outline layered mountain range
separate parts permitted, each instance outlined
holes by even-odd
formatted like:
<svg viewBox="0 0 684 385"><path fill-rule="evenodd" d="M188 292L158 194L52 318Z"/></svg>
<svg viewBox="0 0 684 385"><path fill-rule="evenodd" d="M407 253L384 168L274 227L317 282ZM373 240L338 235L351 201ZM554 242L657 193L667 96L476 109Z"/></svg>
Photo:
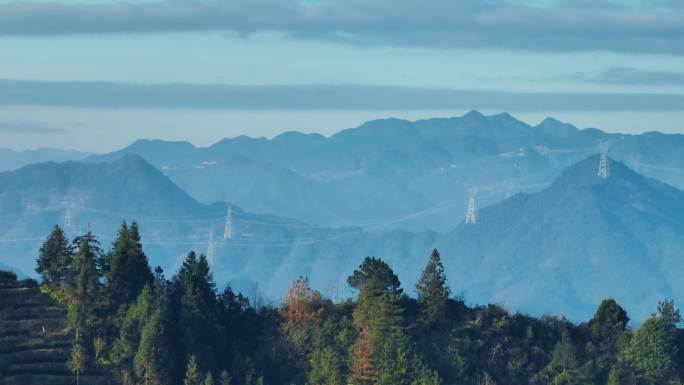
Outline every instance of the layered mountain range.
<svg viewBox="0 0 684 385"><path fill-rule="evenodd" d="M493 204L517 192L534 192L546 187L565 168L597 152L603 143L608 144L611 157L624 162L641 173L684 189L684 136L649 133L638 135L611 134L595 129L580 129L550 118L533 127L505 113L489 116L473 111L461 117L420 120L414 122L396 119L376 120L325 138L318 134L284 133L272 139L241 137L223 140L209 147L196 147L189 143L141 140L117 152L89 157L90 161L111 161L127 154L139 155L159 169L192 196L204 203L220 201L231 202L248 210L285 216L323 225L357 224L368 230L404 229L447 231L457 225L464 214L470 190L476 190L479 205Z"/></svg>
<svg viewBox="0 0 684 385"><path fill-rule="evenodd" d="M511 309L539 315L563 313L573 320L587 319L603 297L615 297L638 320L644 319L663 297L684 298L684 286L678 276L684 267L684 193L677 163L684 154L681 136L657 134L627 136L578 129L549 119L533 128L506 115L489 116L471 113L461 118L412 122L392 120L374 122L329 138L314 135L284 134L271 140L241 137L200 149L186 143L140 141L120 152L91 158L84 162L40 163L0 174L0 263L26 274L32 273L38 248L53 224L61 224L72 236L92 228L107 249L122 220L137 220L141 227L144 245L152 263L173 272L189 249L211 254L212 269L219 284L230 283L250 296L277 301L294 278L303 274L326 295L338 299L351 294L343 281L367 254L385 259L398 274L409 295L432 248L441 250L452 289L472 303L500 302ZM467 186L479 186L476 224L464 223ZM598 177L597 142L610 141L609 177ZM485 190L487 181L516 180L511 188ZM228 207L232 232L223 239Z"/></svg>

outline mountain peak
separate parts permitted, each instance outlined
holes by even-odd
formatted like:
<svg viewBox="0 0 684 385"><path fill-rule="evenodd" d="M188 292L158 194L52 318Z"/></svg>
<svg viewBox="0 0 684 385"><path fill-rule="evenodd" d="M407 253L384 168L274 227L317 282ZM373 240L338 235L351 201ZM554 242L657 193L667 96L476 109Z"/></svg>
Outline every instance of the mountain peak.
<svg viewBox="0 0 684 385"><path fill-rule="evenodd" d="M120 158L112 162L114 164L123 165L121 166L147 169L152 169L156 171L156 168L155 168L145 160L142 156L135 153L126 153Z"/></svg>
<svg viewBox="0 0 684 385"><path fill-rule="evenodd" d="M561 186L565 189L573 189L573 186L578 187L584 187L593 185L619 183L623 183L627 181L631 181L635 178L645 178L633 171L623 163L607 157L609 174L607 178L601 178L598 174L600 159L600 155L596 154L565 169L557 179L553 182L552 186Z"/></svg>
<svg viewBox="0 0 684 385"><path fill-rule="evenodd" d="M579 133L579 129L571 124L563 122L557 119L550 117L546 117L544 120L534 127L536 130L562 137L571 135Z"/></svg>
<svg viewBox="0 0 684 385"><path fill-rule="evenodd" d="M476 110L470 110L470 111L463 115L462 118L476 119L480 119L486 117L480 111Z"/></svg>
<svg viewBox="0 0 684 385"><path fill-rule="evenodd" d="M536 127L551 125L561 125L566 123L562 122L559 120L552 117L545 117L542 122L539 123Z"/></svg>
<svg viewBox="0 0 684 385"><path fill-rule="evenodd" d="M169 141L158 139L138 139L130 145L124 149L134 152L162 146L166 148L172 147L178 149L190 150L195 149L195 146L189 142L185 141Z"/></svg>

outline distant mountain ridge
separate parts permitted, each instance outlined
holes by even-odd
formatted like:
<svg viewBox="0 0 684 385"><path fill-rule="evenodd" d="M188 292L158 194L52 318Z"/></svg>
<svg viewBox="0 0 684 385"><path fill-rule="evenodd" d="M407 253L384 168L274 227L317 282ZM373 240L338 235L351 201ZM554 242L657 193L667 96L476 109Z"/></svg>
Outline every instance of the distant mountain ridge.
<svg viewBox="0 0 684 385"><path fill-rule="evenodd" d="M0 171L14 170L29 164L50 161L61 162L70 160L74 161L83 159L90 155L89 153L72 150L64 150L48 148L42 148L18 151L4 148L0 148Z"/></svg>
<svg viewBox="0 0 684 385"><path fill-rule="evenodd" d="M441 250L453 292L464 292L467 300L476 303L500 302L509 308L538 315L561 312L575 320L588 318L603 297L613 296L639 320L645 318L660 298L684 298L684 286L677 274L684 270L684 192L635 172L622 163L610 159L610 175L606 180L597 176L598 156L592 156L564 170L549 187L535 193L518 193L497 204L480 208L476 225L466 225L461 217L456 219L460 224L442 234L429 231L364 231L359 227L324 228L285 218L249 213L233 205L233 238L223 240L226 203L207 205L197 202L140 157L130 155L111 163L81 164L72 162L39 164L0 174L0 216L4 217L0 229L1 263L32 272L38 247L52 224L63 223L68 207L62 203L65 196L77 197L79 204L71 207L71 235L89 223L107 248L123 218L139 220L145 248L153 263L174 271L183 255L192 249L205 254L213 244L212 268L219 283L229 282L251 297L259 293L276 302L294 278L303 274L328 297L341 298L349 294L343 280L367 254L385 259L398 274L405 288L412 288L433 246Z"/></svg>
<svg viewBox="0 0 684 385"><path fill-rule="evenodd" d="M609 143L611 157L624 162L644 174L684 189L684 135L649 133L638 135L611 134L595 129L583 129L549 118L535 126L530 126L505 113L489 116L473 111L461 117L419 120L414 122L397 119L371 121L328 137L316 134L284 133L272 139L241 137L222 140L209 147L199 148L187 142L139 141L120 151L89 157L90 161L112 160L131 153L139 155L160 169L181 187L201 202L230 201L250 211L285 216L323 225L354 224L377 230L396 228L445 231L455 226L464 214L469 190L477 187L479 204L483 206L495 203L517 192L534 192L548 186L563 169L597 152L600 142Z"/></svg>

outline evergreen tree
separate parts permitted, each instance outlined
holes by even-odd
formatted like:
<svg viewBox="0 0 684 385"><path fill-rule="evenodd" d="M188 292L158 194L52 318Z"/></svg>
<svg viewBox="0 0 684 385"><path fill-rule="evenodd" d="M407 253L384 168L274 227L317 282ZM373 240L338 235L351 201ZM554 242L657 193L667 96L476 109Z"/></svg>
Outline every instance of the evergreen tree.
<svg viewBox="0 0 684 385"><path fill-rule="evenodd" d="M343 360L333 346L326 346L314 350L311 356L310 369L308 377L308 383L312 385L343 385L344 383L342 372Z"/></svg>
<svg viewBox="0 0 684 385"><path fill-rule="evenodd" d="M149 266L147 258L143 251L137 224L133 222L130 229L125 221L121 226L117 238L114 242L112 251L107 256L107 265L105 291L109 305L114 312L121 306L134 302L144 286L152 282L153 276Z"/></svg>
<svg viewBox="0 0 684 385"><path fill-rule="evenodd" d="M416 285L418 300L422 307L423 312L427 321L431 323L445 320L447 303L450 294L450 290L446 282L446 276L442 262L438 250L434 249L426 266L421 276Z"/></svg>
<svg viewBox="0 0 684 385"><path fill-rule="evenodd" d="M594 316L589 323L589 327L591 334L592 340L602 345L602 350L609 351L615 351L617 348L617 343L620 336L626 329L629 319L625 310L617 304L615 300L611 299L605 299L600 304Z"/></svg>
<svg viewBox="0 0 684 385"><path fill-rule="evenodd" d="M74 276L71 291L73 305L69 313L71 326L79 332L86 334L97 321L96 314L97 302L101 291L100 278L101 277L99 268L102 258L102 254L98 242L91 232L88 233L75 239L76 251L73 264Z"/></svg>
<svg viewBox="0 0 684 385"><path fill-rule="evenodd" d="M397 296L402 293L399 279L389 266L389 265L380 259L372 257L366 257L361 265L347 278L347 282L351 288L361 291L371 278L376 284L380 286L383 291Z"/></svg>
<svg viewBox="0 0 684 385"><path fill-rule="evenodd" d="M55 225L48 237L40 248L39 255L37 262L36 272L42 276L44 282L51 286L60 286L68 283L69 274L69 270L73 260L73 251L69 244L69 241L64 232L59 226Z"/></svg>
<svg viewBox="0 0 684 385"><path fill-rule="evenodd" d="M183 385L201 385L201 378L197 362L195 356L190 356L187 364L184 381L183 380Z"/></svg>
<svg viewBox="0 0 684 385"><path fill-rule="evenodd" d="M605 383L610 370L615 366L621 345L626 338L626 329L629 319L625 310L621 307L612 299L606 299L601 302L594 316L588 324L592 345L595 349L595 376L599 383Z"/></svg>
<svg viewBox="0 0 684 385"><path fill-rule="evenodd" d="M178 330L180 335L177 344L184 350L186 355L194 355L203 366L203 370L213 370L215 366L215 351L218 341L217 334L219 303L217 298L215 286L206 257L202 255L198 258L195 253L191 251L185 260L178 274L174 277L173 288Z"/></svg>
<svg viewBox="0 0 684 385"><path fill-rule="evenodd" d="M149 287L145 287L138 297L136 303L129 307L120 323L119 334L114 342L111 354L111 360L120 370L121 375L129 377L133 377L134 360L140 344L140 339L142 330L142 326L146 321L148 316L148 312L151 307L152 297L152 293Z"/></svg>
<svg viewBox="0 0 684 385"><path fill-rule="evenodd" d="M409 345L403 327L403 317L402 310L398 303L398 296L400 283L390 268L383 261L367 258L363 265L347 280L353 285L360 289L358 304L353 314L354 324L358 330L359 336L352 350L351 383L362 385L370 384L387 385L394 385L411 384L414 374L411 369Z"/></svg>
<svg viewBox="0 0 684 385"><path fill-rule="evenodd" d="M166 366L169 360L169 345L166 339L166 327L162 318L164 314L163 308L156 307L142 329L140 340L140 345L134 359L136 375L139 379L139 383L145 385L163 385L168 383L168 374Z"/></svg>

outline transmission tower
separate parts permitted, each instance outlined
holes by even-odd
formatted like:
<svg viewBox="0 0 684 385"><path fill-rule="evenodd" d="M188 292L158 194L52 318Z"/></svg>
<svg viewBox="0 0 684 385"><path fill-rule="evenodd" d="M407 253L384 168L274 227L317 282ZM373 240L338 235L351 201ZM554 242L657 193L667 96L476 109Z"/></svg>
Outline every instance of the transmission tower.
<svg viewBox="0 0 684 385"><path fill-rule="evenodd" d="M229 205L227 211L224 230L223 239L226 240L232 239L233 228L232 215L232 209Z"/></svg>
<svg viewBox="0 0 684 385"><path fill-rule="evenodd" d="M72 224L73 226L73 221L71 207L69 206L67 206L65 210L64 216L64 220L63 220L65 229L66 228L71 228Z"/></svg>
<svg viewBox="0 0 684 385"><path fill-rule="evenodd" d="M65 230L68 231L74 226L73 219L73 210L72 212L73 203L71 198L66 197L61 202L64 207L63 225Z"/></svg>
<svg viewBox="0 0 684 385"><path fill-rule="evenodd" d="M607 154L608 150L608 146L605 142L601 147L601 152L598 170L598 175L600 178L607 179L609 175L609 164Z"/></svg>
<svg viewBox="0 0 684 385"><path fill-rule="evenodd" d="M477 212L475 196L476 192L473 188L470 192L470 197L468 203L468 207L466 217L466 224L475 224L476 222L477 216Z"/></svg>
<svg viewBox="0 0 684 385"><path fill-rule="evenodd" d="M213 235L213 228L210 227L209 232L209 239L207 249L207 260L212 267L214 264L214 257L215 253Z"/></svg>

